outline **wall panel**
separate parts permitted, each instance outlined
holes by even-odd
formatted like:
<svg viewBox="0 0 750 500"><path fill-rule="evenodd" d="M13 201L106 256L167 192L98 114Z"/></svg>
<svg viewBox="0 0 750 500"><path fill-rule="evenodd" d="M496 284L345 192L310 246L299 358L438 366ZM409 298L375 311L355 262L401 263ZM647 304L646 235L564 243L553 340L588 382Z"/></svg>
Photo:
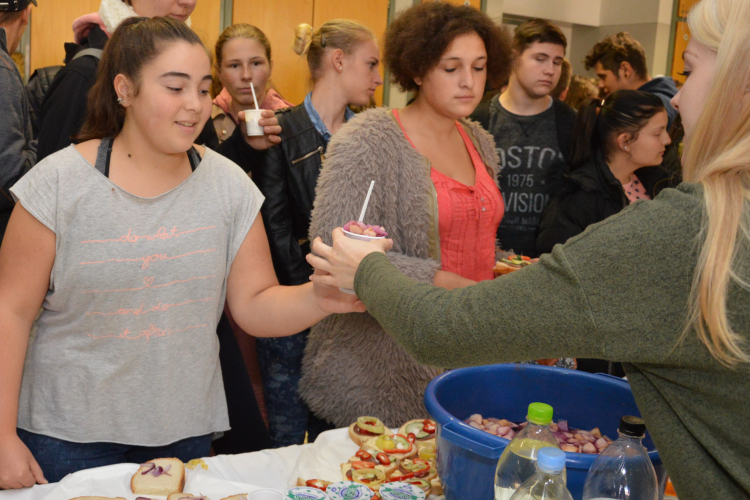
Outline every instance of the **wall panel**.
<svg viewBox="0 0 750 500"><path fill-rule="evenodd" d="M389 4L388 0L369 0L365 2L353 2L349 0L315 0L314 7L313 26L317 28L326 22L335 19L351 19L369 28L375 35L382 50L384 34L387 26ZM377 105L382 105L383 88L381 85L374 95ZM381 77L385 71L381 63L380 69Z"/></svg>
<svg viewBox="0 0 750 500"><path fill-rule="evenodd" d="M65 54L64 49L64 43L74 41L72 29L72 24L74 20L83 15L98 11L101 0L60 0L52 1L40 1L38 7L32 7L30 49L30 64L31 72L40 67L62 65Z"/></svg>
<svg viewBox="0 0 750 500"><path fill-rule="evenodd" d="M272 49L273 69L271 81L283 97L294 104L300 104L308 91L309 74L306 59L297 55L292 49L293 45L295 28L302 23L313 24L313 0L286 0L262 1L234 0L233 7L233 23L248 23L256 26L262 30L269 39Z"/></svg>
<svg viewBox="0 0 750 500"><path fill-rule="evenodd" d="M217 39L220 33L221 0L199 0L191 17L191 27L200 37L204 44L209 50L213 51Z"/></svg>

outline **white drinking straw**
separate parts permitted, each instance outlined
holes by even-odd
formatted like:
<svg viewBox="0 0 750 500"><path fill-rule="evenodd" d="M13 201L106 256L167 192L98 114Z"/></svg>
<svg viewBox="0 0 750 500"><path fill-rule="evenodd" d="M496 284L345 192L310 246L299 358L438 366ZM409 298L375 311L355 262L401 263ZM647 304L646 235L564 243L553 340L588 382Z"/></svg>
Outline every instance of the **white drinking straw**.
<svg viewBox="0 0 750 500"><path fill-rule="evenodd" d="M363 206L359 217L359 222L363 222L366 211L374 185L375 181L373 180L372 180Z"/></svg>
<svg viewBox="0 0 750 500"><path fill-rule="evenodd" d="M253 83L251 81L251 89L253 96L256 108L256 110L259 110L259 105L257 99L256 93L255 92Z"/></svg>

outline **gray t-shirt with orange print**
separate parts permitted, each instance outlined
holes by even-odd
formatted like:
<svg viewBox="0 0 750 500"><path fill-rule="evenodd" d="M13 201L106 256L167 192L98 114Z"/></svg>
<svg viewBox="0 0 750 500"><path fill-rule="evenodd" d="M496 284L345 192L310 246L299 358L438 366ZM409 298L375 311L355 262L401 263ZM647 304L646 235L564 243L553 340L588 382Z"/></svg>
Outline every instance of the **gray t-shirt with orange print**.
<svg viewBox="0 0 750 500"><path fill-rule="evenodd" d="M48 290L28 347L19 402L18 427L28 431L74 442L107 442L152 446L165 445L186 438L229 429L219 358L216 327L224 305L227 279L232 261L259 212L264 198L246 174L235 164L208 149L193 174L176 188L151 199L135 196L113 184L71 146L43 160L14 186L11 192L26 210L56 234L56 253Z"/></svg>

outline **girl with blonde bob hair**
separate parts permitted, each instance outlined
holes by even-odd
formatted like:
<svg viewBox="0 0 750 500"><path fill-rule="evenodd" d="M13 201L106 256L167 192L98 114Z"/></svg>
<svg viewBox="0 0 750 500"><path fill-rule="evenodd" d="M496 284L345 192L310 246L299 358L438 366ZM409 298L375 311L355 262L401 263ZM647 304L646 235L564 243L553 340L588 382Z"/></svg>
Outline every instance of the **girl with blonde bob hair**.
<svg viewBox="0 0 750 500"><path fill-rule="evenodd" d="M507 276L453 292L415 283L401 275L384 254L389 242L365 243L346 238L340 228L334 230L333 249L316 239L309 261L321 272L312 278L317 282L353 288L372 316L416 359L428 365L450 368L525 359L557 357L591 357L622 362L633 393L680 499L747 498L750 494L750 421L747 417L750 371L747 343L750 336L750 35L750 3L746 0L702 0L691 12L687 21L693 36L684 53L687 81L671 102L681 115L685 130L684 182L675 189L664 189L653 201L635 203L542 256L539 262Z"/></svg>

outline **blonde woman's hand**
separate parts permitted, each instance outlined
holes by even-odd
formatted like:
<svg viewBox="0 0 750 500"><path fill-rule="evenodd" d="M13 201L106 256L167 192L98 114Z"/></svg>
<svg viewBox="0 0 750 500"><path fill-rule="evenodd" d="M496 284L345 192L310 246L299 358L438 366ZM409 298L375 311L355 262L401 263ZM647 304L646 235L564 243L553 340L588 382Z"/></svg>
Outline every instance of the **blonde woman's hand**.
<svg viewBox="0 0 750 500"><path fill-rule="evenodd" d="M391 239L376 240L367 242L346 237L341 227L333 229L333 246L328 246L319 237L314 240L312 246L312 253L308 254L306 258L309 264L316 268L316 273L310 279L317 284L352 289L355 275L359 265L364 258L371 253L376 252L385 253L394 245Z"/></svg>
<svg viewBox="0 0 750 500"><path fill-rule="evenodd" d="M40 467L27 447L14 432L0 439L0 489L12 489L29 488L37 484L48 484Z"/></svg>
<svg viewBox="0 0 750 500"><path fill-rule="evenodd" d="M248 136L244 111L238 112L238 117L243 136L248 144L254 149L260 151L265 150L281 142L280 134L282 130L278 123L278 120L273 110L262 110L262 117L259 121L259 125L263 127L264 131L264 136Z"/></svg>

